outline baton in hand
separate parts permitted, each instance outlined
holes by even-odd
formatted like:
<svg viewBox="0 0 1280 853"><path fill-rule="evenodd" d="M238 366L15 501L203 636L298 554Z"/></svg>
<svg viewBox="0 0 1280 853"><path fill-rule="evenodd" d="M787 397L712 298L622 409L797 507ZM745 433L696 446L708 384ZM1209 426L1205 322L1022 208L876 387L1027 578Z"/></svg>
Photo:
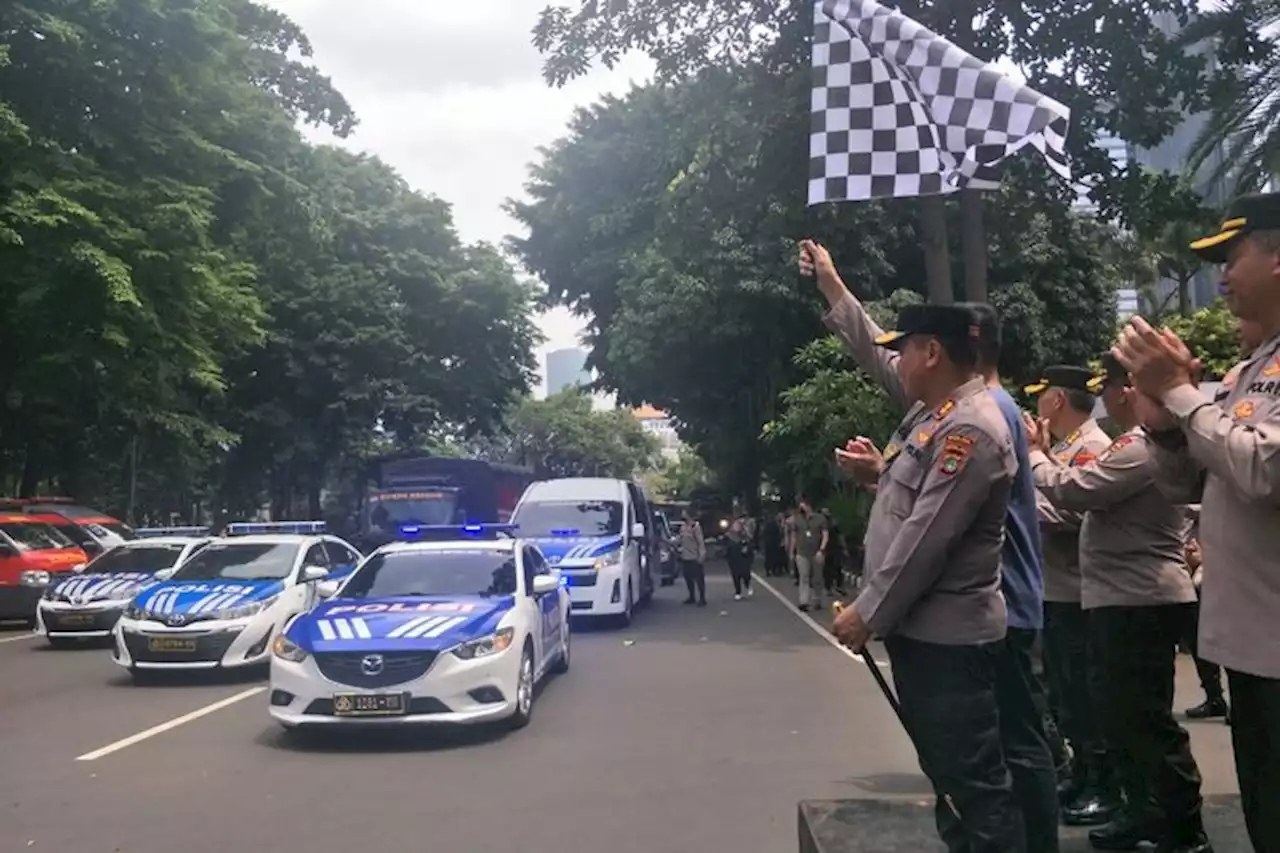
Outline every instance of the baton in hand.
<svg viewBox="0 0 1280 853"><path fill-rule="evenodd" d="M859 654L867 666L884 697L894 712L909 737L911 736L910 728L904 716L900 703L887 682L877 662L868 646L865 646ZM960 820L960 813L950 794L943 792L938 793L956 820ZM845 607L839 602L835 602L832 607L834 615L838 617ZM922 768L928 776L932 777L921 758Z"/></svg>

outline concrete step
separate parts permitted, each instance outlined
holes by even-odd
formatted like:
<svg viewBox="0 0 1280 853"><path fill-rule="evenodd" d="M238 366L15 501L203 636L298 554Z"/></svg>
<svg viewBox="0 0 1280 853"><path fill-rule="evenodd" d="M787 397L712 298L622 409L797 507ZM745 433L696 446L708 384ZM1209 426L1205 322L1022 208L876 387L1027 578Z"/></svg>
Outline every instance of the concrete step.
<svg viewBox="0 0 1280 853"><path fill-rule="evenodd" d="M932 801L851 799L847 800L802 800L798 807L799 853L939 853L946 850L936 835ZM1204 811L1206 826L1216 853L1252 853L1246 833L1237 795L1207 797ZM1093 849L1087 839L1087 829L1063 828L1061 832L1061 853L1092 853Z"/></svg>

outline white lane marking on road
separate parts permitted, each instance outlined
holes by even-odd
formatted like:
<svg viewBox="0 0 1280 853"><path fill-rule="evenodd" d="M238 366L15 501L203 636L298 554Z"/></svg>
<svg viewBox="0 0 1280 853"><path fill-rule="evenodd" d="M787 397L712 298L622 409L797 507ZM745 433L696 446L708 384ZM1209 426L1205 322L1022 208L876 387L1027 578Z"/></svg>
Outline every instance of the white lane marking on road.
<svg viewBox="0 0 1280 853"><path fill-rule="evenodd" d="M127 748L150 738L157 736L254 696L259 695L267 690L267 686L256 686L183 715L170 720L77 757L75 761L93 761Z"/></svg>
<svg viewBox="0 0 1280 853"><path fill-rule="evenodd" d="M863 663L864 659L861 655L853 652L844 646L824 627L817 622L805 612L801 611L783 594L766 581L758 573L752 572L753 581L774 596L784 607L808 626L825 641L833 647L851 659ZM877 658L876 663L882 668L888 668L888 662Z"/></svg>
<svg viewBox="0 0 1280 853"><path fill-rule="evenodd" d="M27 640L31 640L36 638L41 635L34 632L12 636L0 637L0 644L9 643Z"/></svg>

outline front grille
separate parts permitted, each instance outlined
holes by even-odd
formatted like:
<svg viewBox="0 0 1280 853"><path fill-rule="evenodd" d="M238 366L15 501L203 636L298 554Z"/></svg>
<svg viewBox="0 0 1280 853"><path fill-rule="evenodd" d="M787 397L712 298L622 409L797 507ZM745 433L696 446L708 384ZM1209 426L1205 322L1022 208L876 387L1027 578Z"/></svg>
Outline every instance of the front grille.
<svg viewBox="0 0 1280 853"><path fill-rule="evenodd" d="M49 632L91 632L110 631L118 620L122 611L118 609L96 612L52 611L45 609L43 613L44 624ZM89 621L85 621L86 616Z"/></svg>
<svg viewBox="0 0 1280 853"><path fill-rule="evenodd" d="M419 697L410 699L409 708L409 715L441 714L450 713L451 709L441 701L433 697ZM321 716L333 716L333 700L328 698L313 700L305 710L303 714Z"/></svg>
<svg viewBox="0 0 1280 853"><path fill-rule="evenodd" d="M196 648L194 652L163 652L151 651L148 646L148 636L136 633L125 633L124 638L130 655L135 662L173 663L220 662L227 650L239 634L226 632L196 635ZM165 637L186 638L190 635L184 634L166 634Z"/></svg>
<svg viewBox="0 0 1280 853"><path fill-rule="evenodd" d="M586 573L571 573L565 572L564 575L570 587L591 587L596 585L598 581L598 574L594 572Z"/></svg>
<svg viewBox="0 0 1280 853"><path fill-rule="evenodd" d="M404 652L382 653L383 664L380 672L371 675L365 671L363 661L371 653L357 652L353 653L315 653L316 663L322 674L332 682L363 688L379 688L404 683L421 677L429 670L437 656L437 652Z"/></svg>

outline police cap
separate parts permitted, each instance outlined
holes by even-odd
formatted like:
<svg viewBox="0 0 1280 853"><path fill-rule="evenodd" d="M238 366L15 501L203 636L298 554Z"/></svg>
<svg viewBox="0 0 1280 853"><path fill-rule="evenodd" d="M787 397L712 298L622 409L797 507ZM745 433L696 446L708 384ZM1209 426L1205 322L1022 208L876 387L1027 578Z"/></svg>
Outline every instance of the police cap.
<svg viewBox="0 0 1280 853"><path fill-rule="evenodd" d="M1191 243L1189 248L1202 258L1212 263L1225 263L1230 247L1249 233L1262 230L1280 230L1280 193L1267 193L1243 196L1230 205L1217 233L1202 238Z"/></svg>
<svg viewBox="0 0 1280 853"><path fill-rule="evenodd" d="M1052 387L1090 392L1095 389L1089 384L1094 378L1094 372L1086 367L1070 365L1056 365L1045 368L1039 381L1028 385L1023 388L1024 392L1031 395L1037 395Z"/></svg>
<svg viewBox="0 0 1280 853"><path fill-rule="evenodd" d="M1101 356L1102 374L1092 381L1092 388L1099 391L1104 385L1116 383L1128 384L1128 372L1109 350Z"/></svg>
<svg viewBox="0 0 1280 853"><path fill-rule="evenodd" d="M875 339L877 345L895 350L900 349L908 337L914 335L927 335L946 340L976 342L980 333L976 316L969 308L959 305L944 305L918 304L907 306L899 312L896 330L886 332Z"/></svg>

